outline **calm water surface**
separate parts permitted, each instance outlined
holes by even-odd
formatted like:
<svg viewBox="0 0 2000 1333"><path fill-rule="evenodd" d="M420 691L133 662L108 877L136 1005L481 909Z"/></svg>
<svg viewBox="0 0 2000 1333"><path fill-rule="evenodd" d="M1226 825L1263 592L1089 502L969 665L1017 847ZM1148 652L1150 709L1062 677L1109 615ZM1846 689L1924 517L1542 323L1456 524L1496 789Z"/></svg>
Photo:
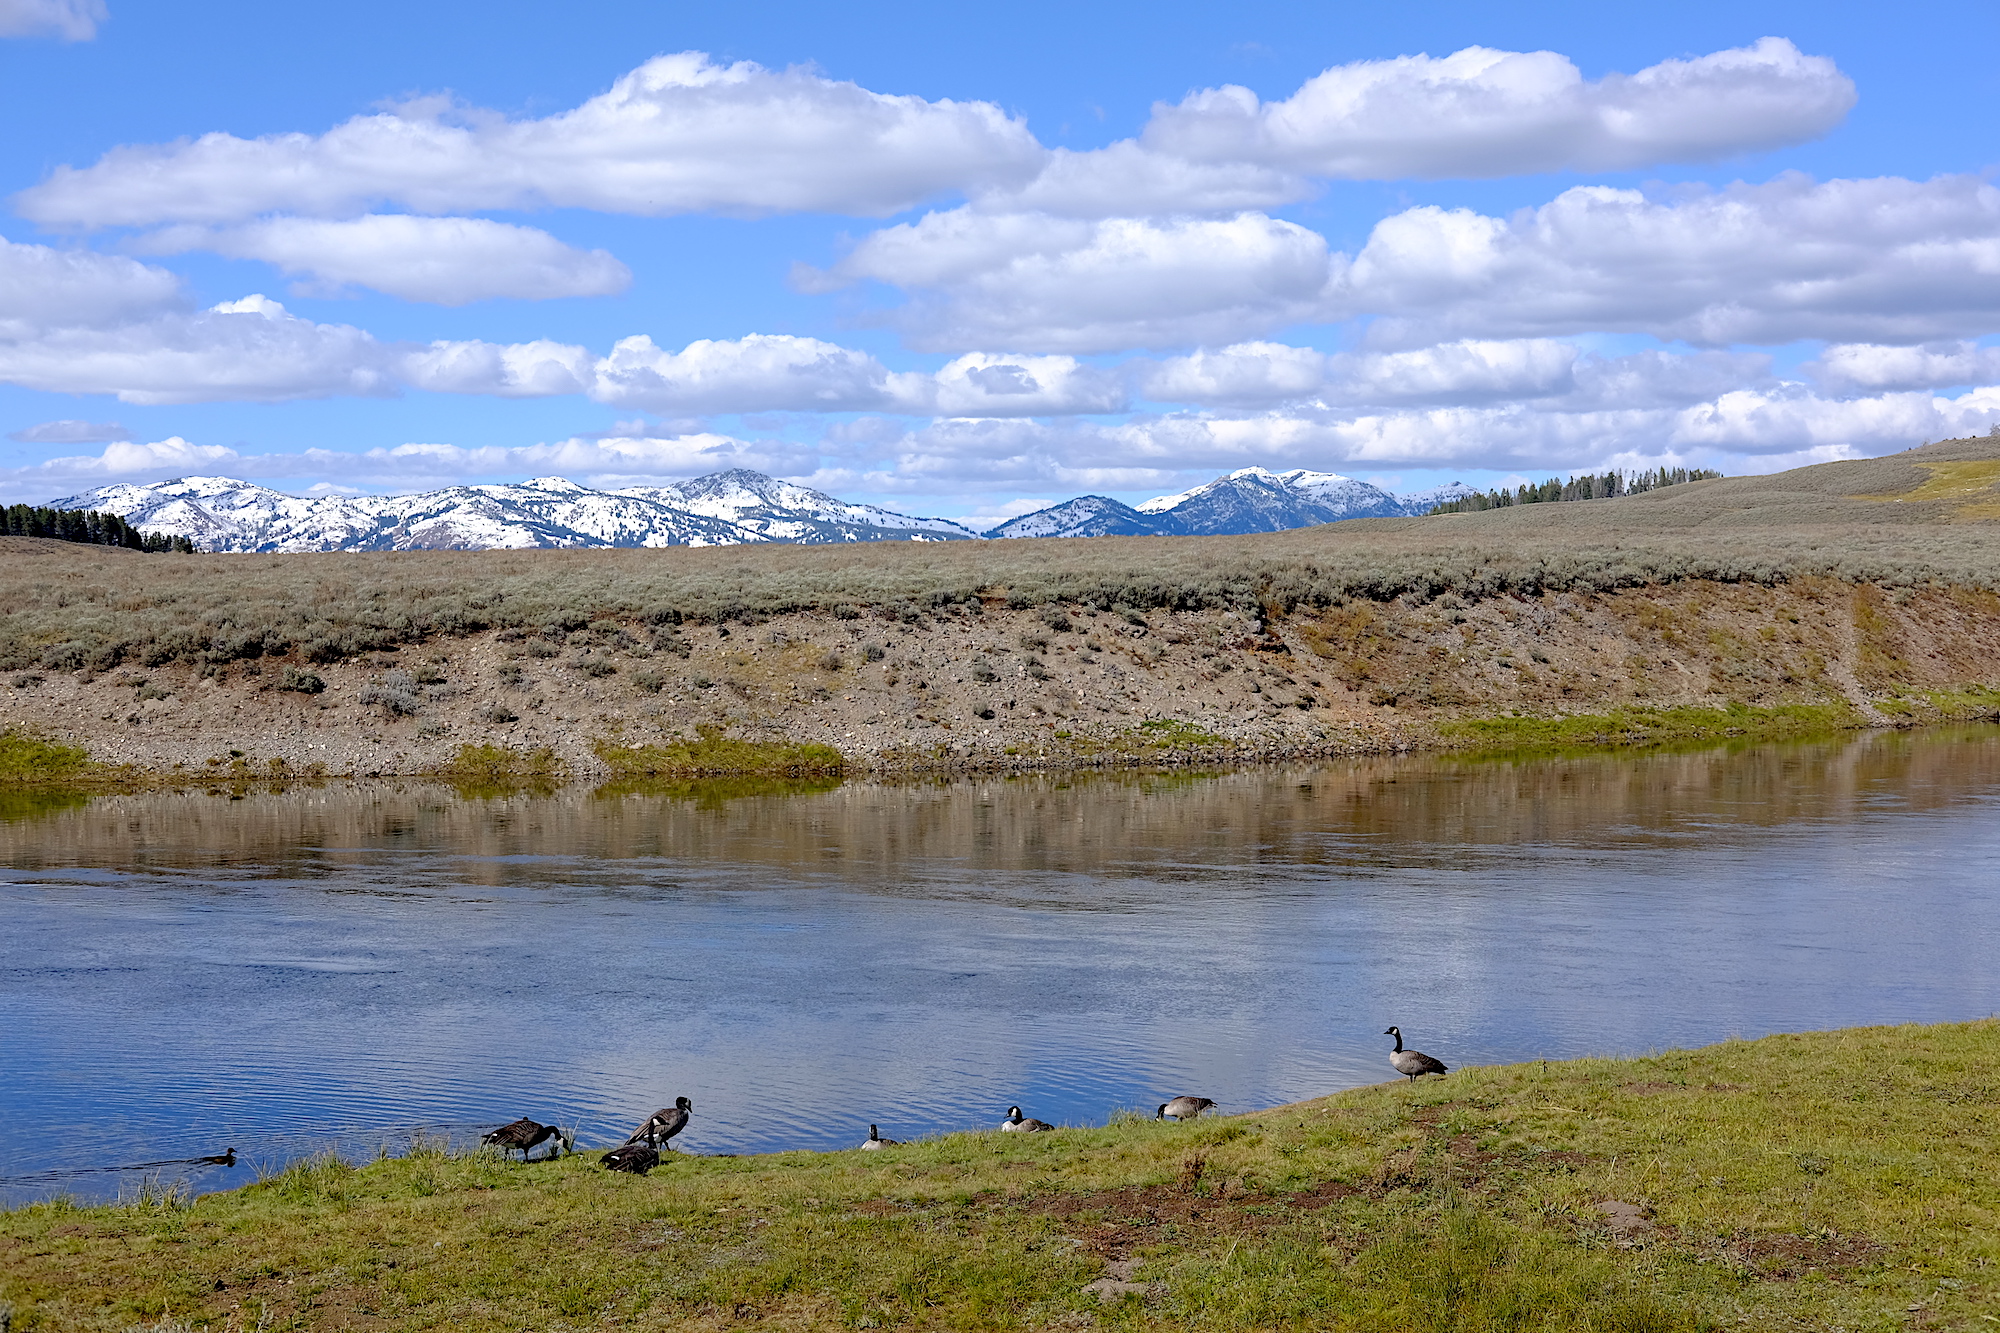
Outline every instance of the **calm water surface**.
<svg viewBox="0 0 2000 1333"><path fill-rule="evenodd" d="M896 1138L996 1122L1011 1102L1048 1121L1092 1122L1187 1090L1245 1110L1389 1077L1381 1029L1398 1022L1416 1045L1457 1065L1646 1050L1789 1029L1970 1018L1999 1010L2000 730L1975 730L1669 755L1482 762L1414 758L1202 775L1027 778L766 792L726 788L475 799L418 784L34 802L0 812L0 1114L11 1130L0 1201L129 1192L146 1170L98 1170L238 1149L237 1169L149 1168L211 1189L328 1145L364 1155L425 1130L462 1136L523 1114L576 1126L584 1144L616 1142L655 1107L691 1095L697 1116L679 1143L700 1153L851 1146L874 1120Z"/></svg>

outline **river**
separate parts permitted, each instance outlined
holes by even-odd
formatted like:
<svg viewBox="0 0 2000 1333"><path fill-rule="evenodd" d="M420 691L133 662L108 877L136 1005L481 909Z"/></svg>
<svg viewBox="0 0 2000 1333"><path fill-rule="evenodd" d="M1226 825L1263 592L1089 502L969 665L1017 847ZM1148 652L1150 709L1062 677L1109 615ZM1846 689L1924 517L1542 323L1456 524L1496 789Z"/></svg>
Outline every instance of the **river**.
<svg viewBox="0 0 2000 1333"><path fill-rule="evenodd" d="M583 1144L615 1143L653 1109L689 1095L695 1118L677 1146L705 1153L851 1147L874 1121L895 1138L996 1124L1012 1103L1049 1122L1095 1123L1187 1091L1243 1111L1389 1078L1387 1026L1454 1066L1682 1047L1782 1030L1974 1018L1999 1010L2000 728L1975 728L1678 753L1488 760L1412 757L1218 772L981 778L932 783L752 784L481 795L418 783L5 799L0 815L0 1113L10 1130L0 1202L127 1196L148 1180L222 1189L310 1152L396 1152L417 1132L470 1136L521 1114L574 1127ZM233 1169L178 1161L236 1148Z"/></svg>

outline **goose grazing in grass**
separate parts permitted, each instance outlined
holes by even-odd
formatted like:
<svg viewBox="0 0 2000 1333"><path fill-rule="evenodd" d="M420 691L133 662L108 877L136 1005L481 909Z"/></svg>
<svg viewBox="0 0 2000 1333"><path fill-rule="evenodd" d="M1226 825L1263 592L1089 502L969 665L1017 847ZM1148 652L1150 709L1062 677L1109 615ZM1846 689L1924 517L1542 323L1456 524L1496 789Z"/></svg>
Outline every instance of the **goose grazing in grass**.
<svg viewBox="0 0 2000 1333"><path fill-rule="evenodd" d="M1172 1118L1178 1121L1195 1119L1205 1111L1213 1108L1217 1104L1209 1098L1182 1095L1160 1105L1156 1114L1156 1119Z"/></svg>
<svg viewBox="0 0 2000 1333"><path fill-rule="evenodd" d="M1056 1127L1038 1119L1024 1118L1022 1110L1018 1105L1009 1107L1008 1115L999 1127L1002 1131L1015 1132L1038 1132L1051 1131Z"/></svg>
<svg viewBox="0 0 2000 1333"><path fill-rule="evenodd" d="M643 1143L629 1143L605 1154L601 1163L606 1169L643 1176L660 1162L659 1153L653 1148Z"/></svg>
<svg viewBox="0 0 2000 1333"><path fill-rule="evenodd" d="M861 1150L879 1150L888 1146L901 1146L899 1141L880 1136L877 1125L871 1123L869 1138L860 1145Z"/></svg>
<svg viewBox="0 0 2000 1333"><path fill-rule="evenodd" d="M649 1147L658 1148L686 1128L691 1116L691 1100L684 1095L676 1098L676 1106L658 1111L639 1127L627 1140L628 1145L644 1139Z"/></svg>
<svg viewBox="0 0 2000 1333"><path fill-rule="evenodd" d="M1444 1074L1448 1072L1448 1066L1433 1057L1417 1051L1404 1049L1402 1035L1398 1027L1392 1026L1383 1034L1395 1036L1396 1044L1389 1058L1391 1065L1398 1073L1407 1076L1413 1084L1418 1076L1428 1074Z"/></svg>
<svg viewBox="0 0 2000 1333"><path fill-rule="evenodd" d="M481 1136L483 1143L501 1147L506 1154L516 1150L521 1151L525 1163L532 1149L553 1138L556 1142L550 1156L559 1156L564 1149L573 1150L573 1140L553 1125L544 1125L525 1117Z"/></svg>

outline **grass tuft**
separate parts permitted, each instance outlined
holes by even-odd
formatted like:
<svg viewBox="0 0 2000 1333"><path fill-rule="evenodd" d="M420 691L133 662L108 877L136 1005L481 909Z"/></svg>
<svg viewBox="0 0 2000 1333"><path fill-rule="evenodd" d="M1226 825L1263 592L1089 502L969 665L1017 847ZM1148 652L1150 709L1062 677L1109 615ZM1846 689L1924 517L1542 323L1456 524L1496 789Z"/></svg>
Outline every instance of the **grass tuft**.
<svg viewBox="0 0 2000 1333"><path fill-rule="evenodd" d="M696 737L657 745L626 746L600 740L594 747L595 752L612 770L614 778L735 776L804 777L843 773L847 763L838 750L823 744L751 741L727 736L720 727L699 726Z"/></svg>
<svg viewBox="0 0 2000 1333"><path fill-rule="evenodd" d="M48 741L13 728L0 732L0 783L19 784L60 782L83 776L90 766L88 752L81 747Z"/></svg>
<svg viewBox="0 0 2000 1333"><path fill-rule="evenodd" d="M1726 707L1628 707L1601 714L1582 714L1552 717L1516 716L1459 720L1439 725L1439 735L1466 751L1501 753L1616 747L1657 747L1734 740L1770 741L1826 735L1856 727L1860 720L1853 709L1843 704L1754 706L1733 703Z"/></svg>

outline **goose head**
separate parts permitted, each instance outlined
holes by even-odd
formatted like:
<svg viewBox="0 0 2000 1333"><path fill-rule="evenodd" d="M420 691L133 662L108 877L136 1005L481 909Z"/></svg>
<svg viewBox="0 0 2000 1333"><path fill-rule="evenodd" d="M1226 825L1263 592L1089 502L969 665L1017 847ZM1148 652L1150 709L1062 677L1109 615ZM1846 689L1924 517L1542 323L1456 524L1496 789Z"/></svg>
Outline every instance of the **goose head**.
<svg viewBox="0 0 2000 1333"><path fill-rule="evenodd" d="M690 1098L686 1096L678 1096L676 1099L676 1107L682 1111L691 1113L692 1108Z"/></svg>
<svg viewBox="0 0 2000 1333"><path fill-rule="evenodd" d="M1022 1109L1017 1105L1009 1106L1007 1117L1009 1120L1018 1121L1023 1118L1023 1114Z"/></svg>
<svg viewBox="0 0 2000 1333"><path fill-rule="evenodd" d="M1164 1119L1167 1103L1161 1103L1156 1112L1156 1120Z"/></svg>

